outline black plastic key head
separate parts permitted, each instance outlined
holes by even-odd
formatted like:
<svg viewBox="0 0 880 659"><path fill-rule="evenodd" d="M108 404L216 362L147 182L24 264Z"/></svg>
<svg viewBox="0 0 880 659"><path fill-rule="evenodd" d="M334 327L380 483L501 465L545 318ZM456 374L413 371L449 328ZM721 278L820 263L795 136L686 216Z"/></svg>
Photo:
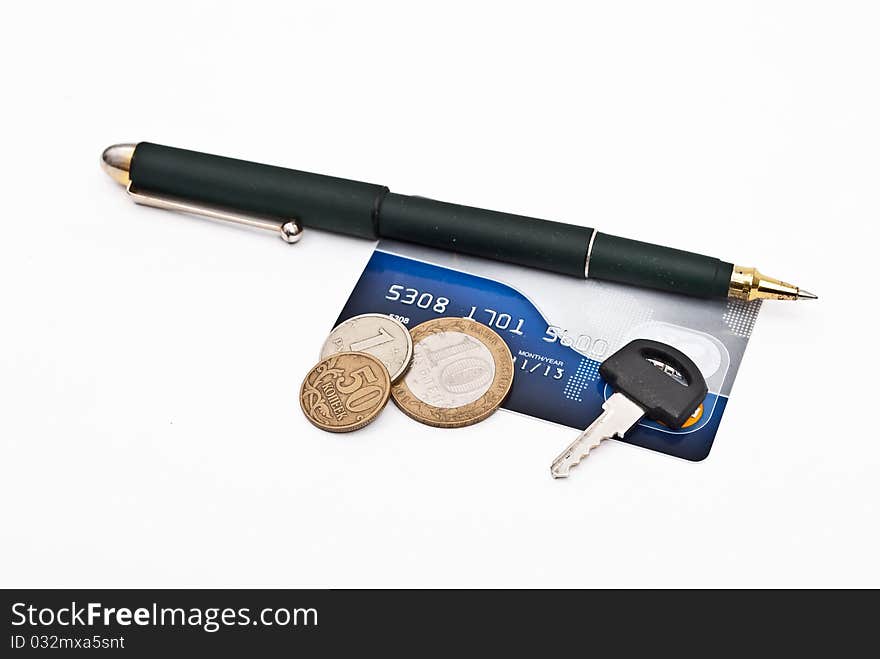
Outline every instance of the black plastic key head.
<svg viewBox="0 0 880 659"><path fill-rule="evenodd" d="M629 343L602 362L599 370L601 375L615 390L620 392L644 409L648 418L661 422L673 428L680 428L697 408L708 392L707 384L699 369L687 355L667 344L645 339L638 339ZM657 366L669 366L677 372L671 375Z"/></svg>

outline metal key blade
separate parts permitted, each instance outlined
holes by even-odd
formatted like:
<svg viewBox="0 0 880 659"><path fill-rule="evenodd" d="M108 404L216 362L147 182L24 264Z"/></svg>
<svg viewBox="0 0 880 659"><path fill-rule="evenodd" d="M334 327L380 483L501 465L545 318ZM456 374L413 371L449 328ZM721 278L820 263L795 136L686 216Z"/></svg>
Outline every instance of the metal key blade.
<svg viewBox="0 0 880 659"><path fill-rule="evenodd" d="M597 447L603 440L617 436L621 437L645 415L645 410L618 391L602 404L603 412L587 429L554 460L551 466L551 473L554 478L564 478L569 476L569 471L583 460L593 448Z"/></svg>

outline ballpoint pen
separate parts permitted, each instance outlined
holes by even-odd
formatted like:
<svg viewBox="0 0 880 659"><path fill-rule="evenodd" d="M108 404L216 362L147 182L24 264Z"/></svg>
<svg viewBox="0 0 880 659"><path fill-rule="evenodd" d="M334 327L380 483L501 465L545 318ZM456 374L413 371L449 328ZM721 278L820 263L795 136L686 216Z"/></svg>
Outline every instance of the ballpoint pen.
<svg viewBox="0 0 880 659"><path fill-rule="evenodd" d="M708 256L606 234L590 228L393 193L383 186L141 142L109 146L102 154L102 165L108 174L125 186L136 203L175 210L276 231L288 242L298 242L304 226L372 239L387 238L503 261L577 277L601 279L706 298L765 299L799 300L818 297L796 286L764 275L754 268L743 267Z"/></svg>

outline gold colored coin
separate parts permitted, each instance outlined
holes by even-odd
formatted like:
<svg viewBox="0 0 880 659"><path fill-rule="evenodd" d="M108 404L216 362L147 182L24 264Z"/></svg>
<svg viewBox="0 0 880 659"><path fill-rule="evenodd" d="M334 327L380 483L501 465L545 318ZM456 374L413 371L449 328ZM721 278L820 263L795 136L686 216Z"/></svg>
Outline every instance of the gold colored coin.
<svg viewBox="0 0 880 659"><path fill-rule="evenodd" d="M352 352L340 352L321 360L308 374L302 384L300 395L301 406L308 420L318 428L331 432L350 432L362 428L375 419L385 406L389 398L391 385L388 370L380 360L366 353Z"/></svg>
<svg viewBox="0 0 880 659"><path fill-rule="evenodd" d="M508 394L512 384L514 371L512 354L504 341L496 332L477 322L466 318L441 318L422 323L411 330L414 345L412 365L406 375L392 387L392 399L404 413L418 421L432 426L448 428L462 427L479 422L491 415L501 404Z"/></svg>

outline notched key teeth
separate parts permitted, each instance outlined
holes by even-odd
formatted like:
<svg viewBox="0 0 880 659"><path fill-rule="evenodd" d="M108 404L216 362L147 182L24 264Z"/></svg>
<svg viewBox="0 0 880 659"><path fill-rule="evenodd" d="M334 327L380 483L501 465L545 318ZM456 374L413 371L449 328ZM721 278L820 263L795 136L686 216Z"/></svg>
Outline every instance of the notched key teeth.
<svg viewBox="0 0 880 659"><path fill-rule="evenodd" d="M551 466L551 475L554 479L565 478L569 476L571 468L578 463L570 464L569 462L571 454L567 453L557 458Z"/></svg>
<svg viewBox="0 0 880 659"><path fill-rule="evenodd" d="M573 468L580 464L581 460L576 461L578 462L565 463L557 466L551 466L551 476L556 479L568 478Z"/></svg>
<svg viewBox="0 0 880 659"><path fill-rule="evenodd" d="M585 452L580 453L577 458L572 458L575 454L575 450L567 451L558 457L551 466L551 474L554 479L566 478L570 475L571 469L580 464L598 444L586 448Z"/></svg>

